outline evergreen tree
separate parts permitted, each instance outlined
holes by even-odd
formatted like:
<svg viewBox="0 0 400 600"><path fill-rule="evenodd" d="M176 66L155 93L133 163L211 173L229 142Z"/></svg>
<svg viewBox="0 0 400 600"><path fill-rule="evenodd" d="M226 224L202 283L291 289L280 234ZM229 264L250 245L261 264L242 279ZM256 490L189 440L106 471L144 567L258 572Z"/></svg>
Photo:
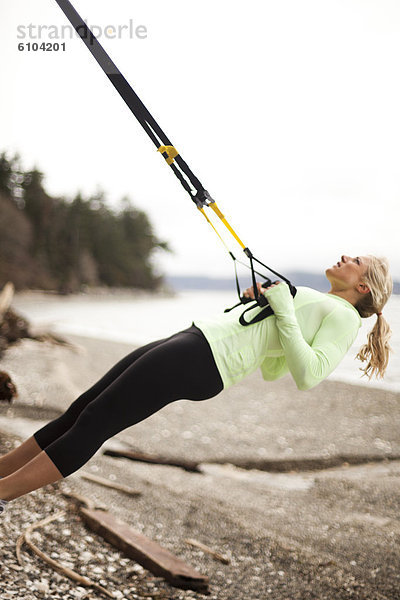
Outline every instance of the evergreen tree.
<svg viewBox="0 0 400 600"><path fill-rule="evenodd" d="M122 209L115 211L108 207L103 194L86 199L79 193L71 202L64 198L53 198L45 191L43 174L37 169L25 172L20 169L18 155L9 160L4 152L0 157L0 285L11 278L18 287L33 287L57 290L64 293L79 291L83 285L99 285L156 289L162 282L162 277L155 274L152 262L152 254L158 249L169 251L168 244L157 239L147 215L142 211L136 209L126 197L122 202Z"/></svg>

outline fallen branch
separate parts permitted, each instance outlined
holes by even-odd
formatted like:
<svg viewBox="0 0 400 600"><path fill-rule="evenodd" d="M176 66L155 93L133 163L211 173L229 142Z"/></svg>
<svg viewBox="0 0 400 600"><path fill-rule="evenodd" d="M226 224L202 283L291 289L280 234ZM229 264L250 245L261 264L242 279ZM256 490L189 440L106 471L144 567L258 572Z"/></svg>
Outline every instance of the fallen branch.
<svg viewBox="0 0 400 600"><path fill-rule="evenodd" d="M64 490L60 493L66 498L71 499L80 504L91 510L98 508L100 509L105 507L97 505L96 504L93 500L84 496L71 491L68 491Z"/></svg>
<svg viewBox="0 0 400 600"><path fill-rule="evenodd" d="M188 544L194 546L200 549L204 552L209 554L215 558L217 560L223 563L224 564L230 564L230 559L227 557L213 550L207 546L200 542L194 539L191 538L183 540Z"/></svg>
<svg viewBox="0 0 400 600"><path fill-rule="evenodd" d="M20 566L23 567L24 564L21 553L21 549L24 542L24 536L22 533L18 538L16 544L16 554L17 560Z"/></svg>
<svg viewBox="0 0 400 600"><path fill-rule="evenodd" d="M63 338L59 336L49 332L45 332L43 333L39 333L30 335L30 339L41 342L47 342L51 343L55 345L59 345L67 347L72 350L76 352L80 350L76 344L69 342Z"/></svg>
<svg viewBox="0 0 400 600"><path fill-rule="evenodd" d="M108 449L103 452L103 454L110 456L122 458L126 458L137 461L154 464L166 465L180 467L187 471L196 472L201 472L198 462L176 459L165 458L160 456L125 450L114 450Z"/></svg>
<svg viewBox="0 0 400 600"><path fill-rule="evenodd" d="M100 485L120 491L121 491L131 496L140 496L142 493L129 487L122 484L117 484L110 481L104 478L87 473L83 473L79 476L83 478L83 479L97 483Z"/></svg>
<svg viewBox="0 0 400 600"><path fill-rule="evenodd" d="M66 576L84 586L94 588L100 592L111 598L115 598L114 594L95 582L86 577L81 575L70 569L62 565L48 556L37 547L30 538L33 531L65 515L65 511L61 511L51 516L28 527L21 536L17 539L17 557L20 563L21 554L20 553L22 545L25 542L31 549L38 556L45 562Z"/></svg>

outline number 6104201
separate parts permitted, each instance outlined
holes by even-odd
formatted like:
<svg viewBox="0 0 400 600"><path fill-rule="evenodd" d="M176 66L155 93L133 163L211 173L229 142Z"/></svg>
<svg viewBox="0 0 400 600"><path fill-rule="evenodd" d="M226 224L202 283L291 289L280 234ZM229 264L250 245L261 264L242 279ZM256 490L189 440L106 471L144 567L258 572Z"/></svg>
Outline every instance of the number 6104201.
<svg viewBox="0 0 400 600"><path fill-rule="evenodd" d="M56 51L54 52L61 51L66 51L66 42L61 43L55 42L54 43L50 42L45 42L39 43L35 42L31 43L31 42L25 43L18 43L18 51Z"/></svg>

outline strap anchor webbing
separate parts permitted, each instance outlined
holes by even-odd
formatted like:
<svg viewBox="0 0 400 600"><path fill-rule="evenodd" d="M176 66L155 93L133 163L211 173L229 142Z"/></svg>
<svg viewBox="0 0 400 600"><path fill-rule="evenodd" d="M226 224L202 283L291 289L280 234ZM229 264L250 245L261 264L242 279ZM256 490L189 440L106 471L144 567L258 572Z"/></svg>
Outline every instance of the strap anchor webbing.
<svg viewBox="0 0 400 600"><path fill-rule="evenodd" d="M209 205L221 220L225 226L239 244L243 250L246 248L245 244L244 244L233 229L224 216L218 207L215 201Z"/></svg>

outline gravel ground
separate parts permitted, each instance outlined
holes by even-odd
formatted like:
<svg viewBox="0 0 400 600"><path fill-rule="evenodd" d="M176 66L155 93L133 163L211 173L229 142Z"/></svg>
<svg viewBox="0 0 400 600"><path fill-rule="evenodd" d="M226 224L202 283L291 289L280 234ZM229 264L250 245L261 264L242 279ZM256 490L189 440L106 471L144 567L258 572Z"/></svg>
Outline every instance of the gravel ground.
<svg viewBox="0 0 400 600"><path fill-rule="evenodd" d="M33 492L24 502L15 503L11 511L3 515L0 546L2 555L0 593L0 599L21 598L28 600L38 598L61 599L72 598L83 599L106 598L107 596L74 582L47 565L28 548L24 546L22 566L17 562L15 548L20 533L31 524L61 510L66 510L66 515L41 528L33 536L34 543L49 556L67 567L99 584L104 587L118 599L129 598L170 598L177 599L203 597L190 592L175 591L161 578L154 577L138 564L127 558L108 543L86 529L79 517L68 506L68 502L56 491L47 489Z"/></svg>
<svg viewBox="0 0 400 600"><path fill-rule="evenodd" d="M203 474L190 473L174 467L148 465L102 455L101 449L82 469L56 486L48 486L10 503L0 520L1 573L0 598L104 598L100 593L83 587L56 573L24 546L24 567L18 566L14 544L25 527L64 508L66 515L32 535L39 547L75 570L101 583L120 598L179 598L304 600L313 599L395 600L400 598L400 519L400 461L391 460L400 450L400 398L397 394L327 381L308 393L299 392L288 378L267 386L256 374L213 399L202 403L178 402L115 437L143 451L202 461ZM0 451L1 455L18 442L17 431L23 440L44 421L51 419L130 348L124 345L82 338L70 338L81 347L79 351L27 341L9 350L0 366L14 376L21 395L12 407L1 406ZM60 492L69 488L109 507L112 512L210 577L210 596L177 589L155 577L87 529L70 503ZM373 454L376 460L366 465L346 466L314 472L269 473L213 464L213 459L233 463L239 459L262 460L312 457L356 455ZM142 494L136 499L79 478L84 470L135 488ZM225 565L184 542L190 536L231 557L230 565Z"/></svg>
<svg viewBox="0 0 400 600"><path fill-rule="evenodd" d="M388 534L386 545L368 565L355 553L350 541L355 532L350 529L340 552L309 546L318 537L310 531L309 540L290 538L286 531L274 529L254 506L243 506L237 495L243 500L243 489L228 484L225 489L229 494L229 502L224 501L223 484L218 497L209 492L210 481L205 482L203 494L199 490L202 484L190 485L190 481L204 476L181 472L177 469L144 465L126 464L98 454L86 469L106 477L112 473L120 482L133 484L143 495L134 500L116 491L106 490L75 475L58 485L47 486L13 502L1 518L0 543L2 557L1 566L0 598L48 599L104 598L100 592L81 586L56 572L24 546L22 568L17 562L15 548L18 537L29 525L61 510L66 510L65 516L44 527L34 534L33 539L40 549L67 566L107 588L116 598L211 599L259 599L270 598L276 600L399 599L398 575L393 568L398 564L398 531L395 539ZM172 587L162 579L155 577L85 527L71 504L61 494L62 488L81 493L103 504L139 531L157 541L211 578L210 595L206 596L190 590L183 591ZM296 499L286 492L273 493L264 489L268 496L269 515L280 514L283 519L293 521L293 508L289 504ZM317 496L324 492L326 500L348 505L344 508L348 514L354 499L344 485L340 491L336 484L329 494L327 487L320 486L313 492ZM229 557L231 561L228 566L218 562L210 556L183 543L187 537L195 538ZM366 538L361 527L357 532L361 548ZM3 434L1 452L13 438ZM299 535L303 528L301 508L298 517ZM185 484L187 494L182 494L180 487ZM343 514L343 507L338 506L338 515ZM313 509L310 514L318 518Z"/></svg>

